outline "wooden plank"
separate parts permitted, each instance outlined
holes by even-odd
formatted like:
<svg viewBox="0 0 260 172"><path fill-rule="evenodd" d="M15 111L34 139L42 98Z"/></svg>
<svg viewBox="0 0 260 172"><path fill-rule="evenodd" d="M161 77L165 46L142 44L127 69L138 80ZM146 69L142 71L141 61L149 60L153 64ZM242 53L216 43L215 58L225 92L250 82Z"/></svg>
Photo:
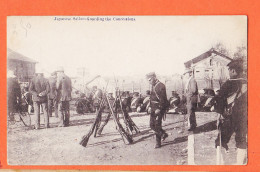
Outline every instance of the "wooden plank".
<svg viewBox="0 0 260 172"><path fill-rule="evenodd" d="M196 165L195 162L195 158L194 154L195 156L194 145L194 136L193 131L192 133L188 135L188 165Z"/></svg>

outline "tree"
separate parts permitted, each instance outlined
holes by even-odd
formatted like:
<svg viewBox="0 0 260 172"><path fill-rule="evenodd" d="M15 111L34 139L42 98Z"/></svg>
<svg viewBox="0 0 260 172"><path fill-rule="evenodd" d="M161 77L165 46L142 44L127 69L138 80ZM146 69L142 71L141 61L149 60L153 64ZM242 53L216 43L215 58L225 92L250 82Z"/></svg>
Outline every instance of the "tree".
<svg viewBox="0 0 260 172"><path fill-rule="evenodd" d="M216 50L216 51L220 53L229 57L230 57L230 52L223 43L219 42L217 43L212 47Z"/></svg>
<svg viewBox="0 0 260 172"><path fill-rule="evenodd" d="M236 49L236 50L233 55L233 59L242 59L243 61L243 68L245 75L247 72L247 47L244 45L240 45L242 46L238 46Z"/></svg>

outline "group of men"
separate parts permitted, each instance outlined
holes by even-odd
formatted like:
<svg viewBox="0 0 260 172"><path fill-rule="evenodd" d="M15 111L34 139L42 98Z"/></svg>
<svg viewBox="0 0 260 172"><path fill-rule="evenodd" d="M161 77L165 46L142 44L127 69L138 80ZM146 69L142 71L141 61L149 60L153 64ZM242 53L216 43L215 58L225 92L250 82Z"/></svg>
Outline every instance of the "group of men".
<svg viewBox="0 0 260 172"><path fill-rule="evenodd" d="M247 81L243 76L243 62L240 60L233 60L227 65L229 70L230 79L225 82L221 87L215 99L216 101L215 108L219 115L218 125L220 132L216 140L216 148L223 147L228 151L228 143L232 134L236 133L235 139L237 148L237 163L242 164L246 157L247 143ZM45 128L49 128L49 119L52 115L52 108L54 104L55 116L60 118L59 127L69 126L70 114L69 101L70 103L72 88L71 79L65 74L63 68L60 68L52 73L49 79L45 78L42 71L37 71L29 86L29 91L32 95L33 104L35 116L35 129L40 129L40 108L41 106L44 114ZM166 88L164 84L158 80L155 73L152 72L145 75L151 87L149 94L150 114L150 128L155 132L156 138L155 148L161 148L161 142L169 136L162 128L162 120L170 105L166 93ZM183 74L188 78L184 90L187 110L189 131L192 131L196 129L197 125L195 113L198 101L198 87L192 70L188 70ZM19 85L13 78L13 73L8 81L8 113L13 109L17 107L13 106L20 96ZM94 87L93 96L96 100L95 104L97 109L102 96L102 91ZM57 112L59 108L60 113Z"/></svg>
<svg viewBox="0 0 260 172"><path fill-rule="evenodd" d="M227 144L235 131L235 138L237 149L237 164L243 164L246 158L247 152L247 81L243 74L243 60L233 60L227 65L229 71L230 79L225 82L221 87L217 95L216 100L215 108L217 113L219 113L218 127L220 131L216 140L216 148L219 148L221 146L228 150ZM147 79L152 86L150 99L151 105L150 126L152 130L154 130L156 137L156 141L155 148L161 147L161 141L167 138L168 134L162 129L162 119L168 108L169 104L167 100L166 91L165 85L156 78L156 74L153 72L146 75ZM197 107L198 99L198 88L197 83L193 75L193 70L188 70L184 73L187 77L187 81L185 86L184 91L186 98L186 103L188 119L189 131L192 131L196 129L197 125L195 113Z"/></svg>
<svg viewBox="0 0 260 172"><path fill-rule="evenodd" d="M41 109L43 112L45 128L50 128L49 121L49 117L52 117L52 110L54 105L55 113L55 117L58 117L60 119L58 127L64 127L69 126L70 114L70 109L69 102L71 101L71 97L72 87L71 80L64 72L63 67L59 67L57 70L52 73L50 78L45 78L44 74L42 69L37 69L34 76L29 84L29 92L31 96L35 117L34 125L34 129L40 129L40 115ZM14 75L12 71L9 71L8 82L8 114L12 114L14 112L19 108L21 108L19 104L21 97L21 90L15 75ZM24 97L28 100L25 102L29 103L28 98ZM12 118L14 115L8 115Z"/></svg>
<svg viewBox="0 0 260 172"><path fill-rule="evenodd" d="M71 100L72 85L71 80L64 72L63 67L59 67L57 70L52 73L50 78L46 79L44 76L43 71L36 71L36 76L32 80L30 84L29 91L32 95L35 117L35 129L40 129L40 108L41 106L44 114L45 128L49 128L49 119L52 115L52 108L54 104L55 116L59 117L60 121L57 127L64 127L69 126L70 114L70 107L69 103ZM60 111L60 113L57 112Z"/></svg>

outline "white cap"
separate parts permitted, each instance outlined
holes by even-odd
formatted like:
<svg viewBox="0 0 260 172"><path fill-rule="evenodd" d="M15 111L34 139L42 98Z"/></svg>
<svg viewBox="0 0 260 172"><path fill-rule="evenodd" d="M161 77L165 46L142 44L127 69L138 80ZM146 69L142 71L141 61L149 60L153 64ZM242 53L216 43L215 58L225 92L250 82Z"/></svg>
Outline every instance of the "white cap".
<svg viewBox="0 0 260 172"><path fill-rule="evenodd" d="M7 73L7 78L15 78L17 76L14 75L14 71L10 70L8 70Z"/></svg>

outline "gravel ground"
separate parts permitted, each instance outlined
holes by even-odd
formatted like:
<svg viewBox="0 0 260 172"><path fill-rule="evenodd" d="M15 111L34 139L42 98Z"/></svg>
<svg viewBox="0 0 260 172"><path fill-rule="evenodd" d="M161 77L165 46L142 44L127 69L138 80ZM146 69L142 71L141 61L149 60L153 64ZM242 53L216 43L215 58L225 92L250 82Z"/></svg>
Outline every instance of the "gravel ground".
<svg viewBox="0 0 260 172"><path fill-rule="evenodd" d="M79 115L72 111L71 116L71 126L62 128L58 128L58 119L54 117L50 117L50 124L51 128L47 129L33 130L18 123L8 126L8 164L11 165L187 165L187 143L188 138L187 123L185 128L183 128L183 120L184 115L167 114L167 118L163 123L163 128L169 133L169 137L163 142L161 149L154 149L155 139L154 133L149 127L149 115L133 113L129 115L139 128L141 132L133 136L134 143L130 145L126 145L122 140L120 135L116 130L114 122L111 117L101 136L95 138L91 136L86 148L79 145L81 139L89 130L95 118L95 114L91 114ZM217 116L215 113L196 112L198 127L194 133L195 139L195 164L214 165L216 161L216 153L214 145L217 134L215 121ZM235 160L235 150L234 137L230 143L230 153L226 154L224 158L227 164L232 164ZM42 122L41 128L43 128L43 117L41 116ZM34 115L31 116L33 120ZM179 133L183 130L185 132Z"/></svg>

